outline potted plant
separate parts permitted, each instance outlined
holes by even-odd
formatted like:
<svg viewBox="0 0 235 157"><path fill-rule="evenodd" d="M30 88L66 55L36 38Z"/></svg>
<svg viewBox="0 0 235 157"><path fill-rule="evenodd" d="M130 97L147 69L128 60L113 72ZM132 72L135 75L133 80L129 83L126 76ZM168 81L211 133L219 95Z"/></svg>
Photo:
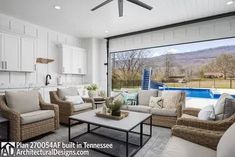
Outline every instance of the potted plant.
<svg viewBox="0 0 235 157"><path fill-rule="evenodd" d="M118 100L112 102L108 102L106 103L107 109L108 107L111 111L111 115L114 116L121 116L121 112L120 109L123 104L123 102Z"/></svg>
<svg viewBox="0 0 235 157"><path fill-rule="evenodd" d="M98 95L97 91L98 87L96 84L90 84L89 86L85 87L88 91L88 95L91 97L94 97Z"/></svg>

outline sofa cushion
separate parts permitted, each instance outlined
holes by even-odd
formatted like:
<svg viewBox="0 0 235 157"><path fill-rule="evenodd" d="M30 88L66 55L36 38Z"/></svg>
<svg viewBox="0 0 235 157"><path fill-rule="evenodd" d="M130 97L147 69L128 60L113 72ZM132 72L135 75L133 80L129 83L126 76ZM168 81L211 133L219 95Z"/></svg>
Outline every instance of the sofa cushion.
<svg viewBox="0 0 235 157"><path fill-rule="evenodd" d="M172 136L168 142L161 156L164 157L216 157L216 151L213 150L206 147L200 146L202 145L195 144L191 142L185 140L174 136Z"/></svg>
<svg viewBox="0 0 235 157"><path fill-rule="evenodd" d="M154 115L163 116L167 116L176 117L177 115L177 110L175 109L168 109L164 108L162 109L152 108L150 112Z"/></svg>
<svg viewBox="0 0 235 157"><path fill-rule="evenodd" d="M169 109L176 108L177 105L179 105L182 95L182 92L180 91L169 91L165 90L167 91L163 91L161 92L161 96L163 99L163 108L167 108Z"/></svg>
<svg viewBox="0 0 235 157"><path fill-rule="evenodd" d="M150 113L150 111L151 107L142 105L128 105L128 110L137 112Z"/></svg>
<svg viewBox="0 0 235 157"><path fill-rule="evenodd" d="M191 115L186 114L182 114L181 118L186 118L193 119L197 119L199 118Z"/></svg>
<svg viewBox="0 0 235 157"><path fill-rule="evenodd" d="M83 104L84 102L81 96L77 95L78 96L65 96L65 101L71 102L73 105Z"/></svg>
<svg viewBox="0 0 235 157"><path fill-rule="evenodd" d="M40 110L39 101L39 95L38 91L34 90L30 91L23 91L17 92L7 91L5 92L6 102L8 106L8 107L17 112L22 113L32 112L33 111Z"/></svg>
<svg viewBox="0 0 235 157"><path fill-rule="evenodd" d="M162 109L163 105L163 99L160 97L155 97L151 96L149 102L149 106L154 108L161 109Z"/></svg>
<svg viewBox="0 0 235 157"><path fill-rule="evenodd" d="M221 138L218 144L217 149L217 157L234 157L235 155L235 139L234 141L235 133L235 122L224 134Z"/></svg>
<svg viewBox="0 0 235 157"><path fill-rule="evenodd" d="M39 111L28 112L30 113L25 113L20 115L21 117L21 124L28 124L44 120L54 117L55 117L55 115L54 110L37 110Z"/></svg>
<svg viewBox="0 0 235 157"><path fill-rule="evenodd" d="M214 106L213 105L209 105L207 106L206 106L199 111L198 115L198 119L201 120L214 120L215 119L215 115Z"/></svg>
<svg viewBox="0 0 235 157"><path fill-rule="evenodd" d="M158 96L158 90L139 90L138 93L138 105L143 105L147 106L149 105L149 101L151 96L156 97Z"/></svg>
<svg viewBox="0 0 235 157"><path fill-rule="evenodd" d="M232 99L234 98L230 95L226 93L223 93L218 100L215 105L215 110L216 120L222 120L224 116L223 113L224 115L224 110L225 100L228 99Z"/></svg>
<svg viewBox="0 0 235 157"><path fill-rule="evenodd" d="M92 109L92 103L82 103L84 104L74 105L74 111L80 111L88 109Z"/></svg>
<svg viewBox="0 0 235 157"><path fill-rule="evenodd" d="M57 90L58 92L58 96L63 100L65 100L65 96L75 96L79 94L78 91L78 89L74 87L70 87L68 88L58 88Z"/></svg>

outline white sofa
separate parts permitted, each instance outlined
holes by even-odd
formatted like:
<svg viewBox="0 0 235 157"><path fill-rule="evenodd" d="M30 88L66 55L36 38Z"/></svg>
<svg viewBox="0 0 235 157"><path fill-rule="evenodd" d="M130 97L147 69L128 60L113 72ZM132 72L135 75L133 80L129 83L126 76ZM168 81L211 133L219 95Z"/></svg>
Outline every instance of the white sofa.
<svg viewBox="0 0 235 157"><path fill-rule="evenodd" d="M148 113L152 113L153 117L153 124L156 125L166 127L171 127L176 124L176 121L179 116L180 118L182 114L182 110L185 106L185 93L180 91L168 91L148 90L139 90L138 93L137 97L138 97L137 105L125 105L121 108L124 110L134 111L139 112ZM155 97L159 97L160 96L164 98L164 101L171 107L165 106L163 107L165 108L160 109L154 108L149 106L149 101L151 96Z"/></svg>

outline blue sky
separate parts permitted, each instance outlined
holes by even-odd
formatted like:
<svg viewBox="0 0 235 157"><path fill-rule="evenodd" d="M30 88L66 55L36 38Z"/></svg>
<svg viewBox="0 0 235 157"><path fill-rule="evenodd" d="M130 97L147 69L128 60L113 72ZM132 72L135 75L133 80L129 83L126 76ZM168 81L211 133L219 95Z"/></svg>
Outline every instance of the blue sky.
<svg viewBox="0 0 235 157"><path fill-rule="evenodd" d="M167 53L175 54L178 53L182 53L195 51L205 49L217 47L224 46L228 46L235 45L235 38L229 38L231 39L214 40L213 41L201 42L189 44L185 44L172 46L163 47L159 48L155 48L149 49L152 53L151 52L151 57L153 57L163 55Z"/></svg>

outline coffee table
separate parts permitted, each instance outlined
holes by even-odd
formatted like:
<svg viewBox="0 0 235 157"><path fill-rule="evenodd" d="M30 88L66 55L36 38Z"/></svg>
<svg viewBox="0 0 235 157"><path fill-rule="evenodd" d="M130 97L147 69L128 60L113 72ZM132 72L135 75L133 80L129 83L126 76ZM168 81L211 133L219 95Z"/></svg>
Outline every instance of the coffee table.
<svg viewBox="0 0 235 157"><path fill-rule="evenodd" d="M69 118L69 128L68 137L70 142L76 142L80 143L79 139L87 134L98 134L94 131L99 128L106 128L110 130L110 129L115 131L114 132L118 131L119 132L125 133L125 140L121 140L107 135L103 135L99 134L103 138L107 139L111 139L118 142L119 143L125 144L125 154L122 154L122 156L132 156L138 152L147 142L151 137L152 135L152 115L148 113L132 112L130 111L128 116L127 117L120 120L114 120L105 118L97 117L95 113L99 111L100 110L93 110L91 111L90 111L71 116ZM87 132L78 135L73 137L71 137L71 121L77 121L85 123L87 123ZM130 134L134 134L139 136L139 146L138 144L129 142L129 138ZM148 124L149 128L150 129L149 134L143 133L143 127L144 123L146 120L150 120L150 123ZM108 153L101 149L93 149L96 151L112 156L117 156L117 155L110 153ZM129 145L137 147L134 151L130 152L129 151ZM133 131L137 126L140 126L140 130L139 132ZM92 129L91 130L91 125L96 127ZM144 142L143 137L144 135L146 139Z"/></svg>
<svg viewBox="0 0 235 157"><path fill-rule="evenodd" d="M9 141L9 125L10 127L9 120L5 118L4 118L0 115L0 141Z"/></svg>

